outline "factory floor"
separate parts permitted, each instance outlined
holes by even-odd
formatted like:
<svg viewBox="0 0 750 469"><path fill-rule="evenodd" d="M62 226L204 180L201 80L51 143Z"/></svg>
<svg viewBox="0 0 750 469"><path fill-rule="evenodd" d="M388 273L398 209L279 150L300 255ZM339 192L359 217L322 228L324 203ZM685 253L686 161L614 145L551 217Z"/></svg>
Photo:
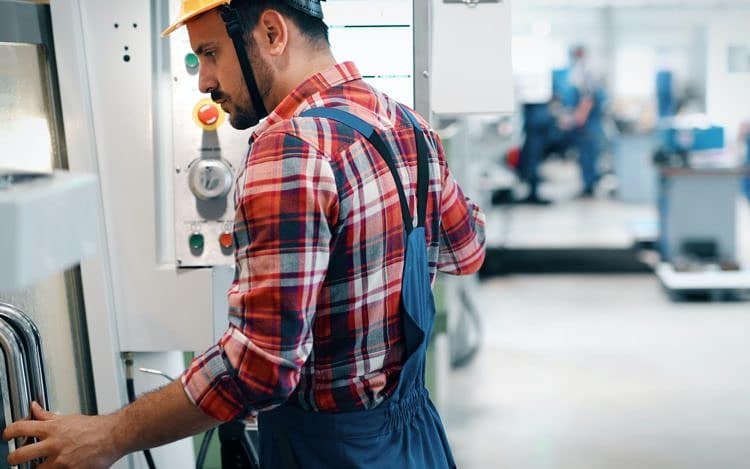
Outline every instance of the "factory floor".
<svg viewBox="0 0 750 469"><path fill-rule="evenodd" d="M481 284L476 297L485 324L483 349L469 366L451 373L443 414L459 468L566 469L645 469L750 468L750 346L750 303L670 303L654 276L575 276L534 276L497 278Z"/></svg>
<svg viewBox="0 0 750 469"><path fill-rule="evenodd" d="M442 412L459 468L564 469L729 469L750 467L750 302L671 302L654 275L575 275L512 275L493 278L480 283L473 296L484 320L484 345L472 363L450 374ZM740 238L746 260L750 245L750 207L743 202Z"/></svg>

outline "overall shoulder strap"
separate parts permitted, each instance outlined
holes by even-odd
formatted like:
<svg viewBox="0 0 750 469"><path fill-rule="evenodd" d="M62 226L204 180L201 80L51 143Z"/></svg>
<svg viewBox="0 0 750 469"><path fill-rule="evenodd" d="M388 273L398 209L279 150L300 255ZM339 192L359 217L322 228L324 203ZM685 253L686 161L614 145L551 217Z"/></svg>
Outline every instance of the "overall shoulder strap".
<svg viewBox="0 0 750 469"><path fill-rule="evenodd" d="M367 139L384 159L394 179L399 196L405 232L410 233L413 228L413 221L401 179L398 173L393 152L371 125L351 113L338 108L319 107L310 109L301 113L301 117L314 117L328 119L337 122L354 130L359 133Z"/></svg>
<svg viewBox="0 0 750 469"><path fill-rule="evenodd" d="M394 179L398 191L405 228L408 234L413 230L413 220L403 186L397 170L393 153L390 146L386 144L373 126L351 113L340 108L324 107L318 107L302 112L301 117L314 117L330 119L351 128L365 137L381 155L384 159ZM417 192L417 215L419 227L424 227L426 223L427 202L429 186L429 157L430 151L421 126L411 112L399 104L399 109L405 114L413 129L417 150L418 179Z"/></svg>
<svg viewBox="0 0 750 469"><path fill-rule="evenodd" d="M413 113L400 104L399 109L406 115L412 126L417 147L418 179L417 199L418 203L417 208L418 226L425 227L426 221L427 203L430 177L429 172L429 162L430 150L424 135L424 130L419 123Z"/></svg>

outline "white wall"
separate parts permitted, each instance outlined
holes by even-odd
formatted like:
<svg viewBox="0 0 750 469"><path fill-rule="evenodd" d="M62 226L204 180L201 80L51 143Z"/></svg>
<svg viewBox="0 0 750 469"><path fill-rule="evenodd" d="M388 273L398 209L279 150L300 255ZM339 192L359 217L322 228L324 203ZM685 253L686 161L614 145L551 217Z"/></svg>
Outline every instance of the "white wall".
<svg viewBox="0 0 750 469"><path fill-rule="evenodd" d="M746 7L738 6L721 8L722 16L711 22L717 9L709 6L677 7L656 7L546 6L522 4L517 1L513 15L514 37L530 37L539 32L548 32L545 39L549 45L552 67L565 66L568 45L582 44L588 47L593 68L608 77L608 88L620 97L654 98L655 92L655 72L665 68L673 71L678 90L690 85L701 91L706 89L708 70L717 67L713 60L720 60L725 69L725 52L720 59L715 57L708 64L707 57L717 53L707 49L707 30L714 24L714 29L732 31L740 37L747 28L750 3ZM721 26L725 20L733 20L734 27Z"/></svg>
<svg viewBox="0 0 750 469"><path fill-rule="evenodd" d="M706 66L705 41L706 20L711 11L704 8L621 8L616 10L615 21L616 40L615 49L615 90L628 91L642 91L636 96L652 98L655 94L655 75L657 71L665 69L673 72L676 87L679 90L689 85L702 91L705 87ZM639 62L633 61L633 55L642 54Z"/></svg>
<svg viewBox="0 0 750 469"><path fill-rule="evenodd" d="M711 19L708 32L708 50L709 54L707 88L707 111L710 116L719 123L725 126L728 145L734 146L739 125L744 120L750 119L750 73L730 73L728 69L728 47L734 45L742 45L750 47L750 34L748 34L748 25L750 25L750 10L741 13L722 13L714 15Z"/></svg>

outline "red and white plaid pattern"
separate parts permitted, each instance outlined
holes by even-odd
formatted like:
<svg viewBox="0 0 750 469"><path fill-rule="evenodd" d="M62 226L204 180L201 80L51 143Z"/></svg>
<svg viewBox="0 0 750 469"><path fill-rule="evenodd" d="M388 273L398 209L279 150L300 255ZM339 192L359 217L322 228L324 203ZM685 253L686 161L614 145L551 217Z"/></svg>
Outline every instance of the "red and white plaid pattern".
<svg viewBox="0 0 750 469"><path fill-rule="evenodd" d="M403 358L403 342L399 304L404 255L404 230L396 187L384 160L362 136L331 121L297 117L312 106L344 107L373 125L396 151L397 166L414 214L416 210L417 163L413 131L393 100L366 84L353 63L342 63L305 81L287 97L254 132L244 168L238 173L234 233L237 251L235 280L229 292L230 326L217 345L197 357L181 378L189 398L211 417L226 421L289 402L309 410L336 412L377 407L389 396L397 384ZM433 281L437 270L453 274L468 274L479 270L484 258L484 217L478 207L467 200L449 172L439 138L420 117L431 150L427 226L428 254Z"/></svg>

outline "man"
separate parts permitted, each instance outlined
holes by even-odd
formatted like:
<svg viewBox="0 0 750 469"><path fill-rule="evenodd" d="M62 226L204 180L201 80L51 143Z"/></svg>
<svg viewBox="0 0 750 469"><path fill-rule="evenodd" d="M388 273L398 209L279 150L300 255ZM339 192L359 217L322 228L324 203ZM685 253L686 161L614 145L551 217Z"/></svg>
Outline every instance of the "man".
<svg viewBox="0 0 750 469"><path fill-rule="evenodd" d="M236 276L229 296L231 325L218 344L197 358L180 379L111 415L59 417L33 406L34 421L15 422L4 431L5 439L30 435L40 440L9 455L10 464L47 457L42 467L107 467L127 453L159 445L202 432L224 421L259 416L262 467L449 467L454 465L442 426L424 390L424 345L429 336L431 313L430 281L438 270L462 275L478 270L484 258L483 217L478 208L466 200L449 171L436 133L396 103L364 82L353 63L336 63L331 53L319 0L184 0L180 19L166 33L186 23L193 49L200 59L200 89L222 105L234 127L244 129L260 123L251 136L251 149L236 181ZM330 118L301 116L309 111L336 107L375 127L384 153L393 152L392 161L375 148L376 139ZM413 228L410 207L420 221Z"/></svg>
<svg viewBox="0 0 750 469"><path fill-rule="evenodd" d="M582 46L576 46L572 52L572 65L570 75L570 82L574 91L573 104L575 108L573 112L573 119L574 123L573 138L579 154L579 162L583 183L583 190L580 197L587 198L593 197L595 186L599 178L597 167L600 146L603 134L602 121L604 94L603 89L597 84L587 63L586 49Z"/></svg>

